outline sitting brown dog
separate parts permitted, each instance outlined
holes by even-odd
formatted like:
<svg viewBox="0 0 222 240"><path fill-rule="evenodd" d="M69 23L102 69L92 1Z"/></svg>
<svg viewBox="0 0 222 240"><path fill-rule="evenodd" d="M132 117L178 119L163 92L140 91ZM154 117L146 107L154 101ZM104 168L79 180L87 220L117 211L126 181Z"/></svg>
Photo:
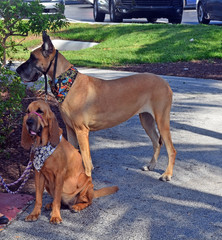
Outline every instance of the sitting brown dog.
<svg viewBox="0 0 222 240"><path fill-rule="evenodd" d="M58 125L55 115L51 110L48 104L41 100L31 103L28 107L26 116L24 116L22 133L21 144L25 149L30 149L32 145L33 164L35 168L35 176L36 198L35 206L31 214L26 217L26 221L36 221L41 213L43 190L44 192L44 187L53 198L53 203L45 205L47 209L52 209L50 223L60 223L62 220L60 213L61 202L66 205L68 205L71 210L79 211L91 205L93 199L115 193L118 189L118 186L109 187L98 190L93 190L92 178L87 176L83 167L81 155L62 135L62 130Z"/></svg>

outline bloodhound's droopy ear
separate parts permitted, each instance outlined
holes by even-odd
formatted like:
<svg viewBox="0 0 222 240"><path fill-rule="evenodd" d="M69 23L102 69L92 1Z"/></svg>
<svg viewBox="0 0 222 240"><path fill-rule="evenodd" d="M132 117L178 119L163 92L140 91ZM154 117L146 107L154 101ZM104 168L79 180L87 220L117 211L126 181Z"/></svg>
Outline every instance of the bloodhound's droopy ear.
<svg viewBox="0 0 222 240"><path fill-rule="evenodd" d="M27 130L26 125L26 120L24 117L23 121L23 125L21 139L21 145L24 149L29 150L31 148L32 144L32 139L30 135Z"/></svg>
<svg viewBox="0 0 222 240"><path fill-rule="evenodd" d="M54 47L49 36L47 35L46 31L43 31L42 36L43 42L42 47L43 55L45 58L49 57L52 52L53 52L54 48Z"/></svg>
<svg viewBox="0 0 222 240"><path fill-rule="evenodd" d="M50 110L48 119L49 125L49 140L52 146L54 147L58 145L59 141L59 126L56 118L53 112L51 111Z"/></svg>

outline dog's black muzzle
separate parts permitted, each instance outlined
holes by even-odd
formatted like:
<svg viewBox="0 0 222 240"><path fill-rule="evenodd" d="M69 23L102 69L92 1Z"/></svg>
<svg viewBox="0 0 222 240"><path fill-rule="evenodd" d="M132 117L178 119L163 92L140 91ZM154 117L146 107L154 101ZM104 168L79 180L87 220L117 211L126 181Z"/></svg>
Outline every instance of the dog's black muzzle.
<svg viewBox="0 0 222 240"><path fill-rule="evenodd" d="M29 59L29 60L19 66L16 70L16 71L20 76L24 82L34 82L38 80L38 78L42 76L42 72L38 69L36 68L34 63Z"/></svg>

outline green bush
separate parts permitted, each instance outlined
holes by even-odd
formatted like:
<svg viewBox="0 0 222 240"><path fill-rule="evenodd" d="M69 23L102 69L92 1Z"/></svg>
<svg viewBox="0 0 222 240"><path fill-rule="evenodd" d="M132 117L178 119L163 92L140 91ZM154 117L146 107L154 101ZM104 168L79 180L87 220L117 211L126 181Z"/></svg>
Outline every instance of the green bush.
<svg viewBox="0 0 222 240"><path fill-rule="evenodd" d="M25 94L25 89L26 89L25 85L21 83L21 80L16 73L8 69L1 66L0 67L0 149L4 148L10 135L13 129L16 125L18 121L18 117L22 110L22 99L24 98Z"/></svg>
<svg viewBox="0 0 222 240"><path fill-rule="evenodd" d="M44 7L41 4L39 0L32 1L29 3L25 2L22 0L1 0L0 3L0 45L2 49L0 49L0 54L2 50L4 52L0 55L0 59L5 66L6 62L6 58L9 54L17 52L17 47L22 46L21 42L24 40L21 37L27 37L29 33L39 34L43 31L49 30L53 31L69 25L63 13L64 9L64 6L58 7L58 12L55 14L43 14ZM17 37L20 36L19 42L14 41L13 37Z"/></svg>

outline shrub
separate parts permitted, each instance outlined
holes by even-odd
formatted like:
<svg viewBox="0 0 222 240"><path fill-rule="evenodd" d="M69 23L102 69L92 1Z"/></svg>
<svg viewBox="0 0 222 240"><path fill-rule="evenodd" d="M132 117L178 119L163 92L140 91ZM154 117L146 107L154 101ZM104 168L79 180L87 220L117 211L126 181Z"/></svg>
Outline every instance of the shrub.
<svg viewBox="0 0 222 240"><path fill-rule="evenodd" d="M24 37L28 36L29 32L36 34L39 34L43 31L49 30L54 31L68 25L69 24L65 21L66 19L63 13L63 6L58 7L58 13L54 14L43 14L44 7L41 5L39 0L37 0L27 3L22 0L1 0L0 3L0 47L0 59L5 66L6 62L6 57L9 53L17 51L17 46L22 46L21 42L24 40L21 38L19 42L13 41L15 40L11 37Z"/></svg>
<svg viewBox="0 0 222 240"><path fill-rule="evenodd" d="M0 149L4 148L14 127L18 124L18 117L20 114L22 110L22 100L25 96L25 92L26 88L24 84L21 83L21 80L16 73L2 66L0 66Z"/></svg>

